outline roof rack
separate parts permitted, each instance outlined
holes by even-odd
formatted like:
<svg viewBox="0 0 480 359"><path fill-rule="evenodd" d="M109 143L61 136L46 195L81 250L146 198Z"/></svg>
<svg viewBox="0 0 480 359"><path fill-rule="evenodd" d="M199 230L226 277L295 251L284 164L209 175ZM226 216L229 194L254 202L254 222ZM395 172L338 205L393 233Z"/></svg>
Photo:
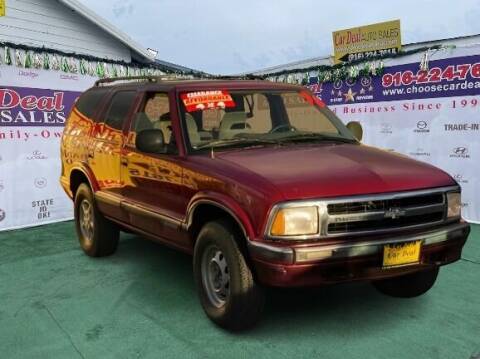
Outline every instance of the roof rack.
<svg viewBox="0 0 480 359"><path fill-rule="evenodd" d="M162 75L156 76L150 76L145 76L121 77L99 79L94 83L94 87L98 87L103 86L117 82L122 81L129 82L127 81L146 82L156 82L174 80L188 80L192 78L183 78L175 76ZM261 75L246 74L246 75L233 76L225 75L211 76L203 79L214 80L263 80L266 78Z"/></svg>
<svg viewBox="0 0 480 359"><path fill-rule="evenodd" d="M226 80L236 80L234 79L241 80L265 80L266 76L262 75L257 75L249 73L248 74L236 75L218 75L214 77L215 79Z"/></svg>
<svg viewBox="0 0 480 359"><path fill-rule="evenodd" d="M132 77L126 77L106 78L97 80L94 84L95 87L100 87L98 86L110 84L119 81L138 81L153 82L157 82L157 76L134 76Z"/></svg>

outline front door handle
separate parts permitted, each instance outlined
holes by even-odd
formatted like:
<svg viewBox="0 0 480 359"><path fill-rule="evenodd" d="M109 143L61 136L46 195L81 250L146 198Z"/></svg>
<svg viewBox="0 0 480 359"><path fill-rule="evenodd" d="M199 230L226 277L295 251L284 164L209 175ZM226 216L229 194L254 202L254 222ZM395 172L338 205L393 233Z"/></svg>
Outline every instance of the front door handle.
<svg viewBox="0 0 480 359"><path fill-rule="evenodd" d="M128 166L128 159L126 158L121 158L120 162L122 166Z"/></svg>

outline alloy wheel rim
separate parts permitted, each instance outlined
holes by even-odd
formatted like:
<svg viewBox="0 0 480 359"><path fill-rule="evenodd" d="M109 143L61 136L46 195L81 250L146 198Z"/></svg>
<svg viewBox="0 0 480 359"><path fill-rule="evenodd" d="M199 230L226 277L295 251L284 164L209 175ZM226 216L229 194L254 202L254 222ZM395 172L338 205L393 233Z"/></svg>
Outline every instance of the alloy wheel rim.
<svg viewBox="0 0 480 359"><path fill-rule="evenodd" d="M79 222L80 228L82 235L86 241L91 242L93 239L94 228L93 211L91 203L87 199L83 199L80 205L79 210Z"/></svg>
<svg viewBox="0 0 480 359"><path fill-rule="evenodd" d="M210 301L215 307L219 308L225 305L230 293L230 277L228 265L225 257L221 250L214 246L209 246L204 252L201 265L202 279L203 285L206 291L206 293Z"/></svg>

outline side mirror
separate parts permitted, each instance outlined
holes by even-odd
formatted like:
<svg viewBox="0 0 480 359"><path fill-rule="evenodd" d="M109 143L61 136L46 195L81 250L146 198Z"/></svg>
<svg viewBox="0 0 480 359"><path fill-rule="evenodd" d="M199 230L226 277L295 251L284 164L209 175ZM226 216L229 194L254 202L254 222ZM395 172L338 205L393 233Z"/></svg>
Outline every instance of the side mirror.
<svg viewBox="0 0 480 359"><path fill-rule="evenodd" d="M362 140L363 136L363 129L361 125L358 121L350 121L346 126L357 140L360 141Z"/></svg>
<svg viewBox="0 0 480 359"><path fill-rule="evenodd" d="M162 130L158 129L150 129L141 131L136 135L135 144L136 147L139 151L147 153L161 153L165 152L165 147L164 138Z"/></svg>

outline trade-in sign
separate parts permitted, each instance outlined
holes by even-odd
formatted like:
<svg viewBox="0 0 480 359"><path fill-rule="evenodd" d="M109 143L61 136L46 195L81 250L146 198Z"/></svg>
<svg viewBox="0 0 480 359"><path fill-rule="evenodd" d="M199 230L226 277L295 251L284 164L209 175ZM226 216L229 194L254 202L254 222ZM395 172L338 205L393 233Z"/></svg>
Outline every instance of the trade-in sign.
<svg viewBox="0 0 480 359"><path fill-rule="evenodd" d="M391 21L353 28L333 32L334 59L336 63L358 60L362 60L381 55L388 54L396 54L401 48L401 43L400 20Z"/></svg>

